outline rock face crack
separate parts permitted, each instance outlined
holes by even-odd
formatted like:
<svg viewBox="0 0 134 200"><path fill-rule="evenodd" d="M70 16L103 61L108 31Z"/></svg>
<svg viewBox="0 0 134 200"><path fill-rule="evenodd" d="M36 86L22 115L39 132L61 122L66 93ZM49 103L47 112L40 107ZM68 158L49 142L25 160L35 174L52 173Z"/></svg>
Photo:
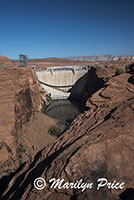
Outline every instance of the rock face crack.
<svg viewBox="0 0 134 200"><path fill-rule="evenodd" d="M110 119L113 112L114 113L116 111L117 107L116 107L112 109L109 114L104 117L104 121L106 121Z"/></svg>
<svg viewBox="0 0 134 200"><path fill-rule="evenodd" d="M69 182L70 180L66 171L66 168L70 160L75 154L77 152L78 152L81 147L81 146L77 148L76 147L76 151L75 149L70 156L66 159L66 162L63 167L63 171L65 172L67 179L68 177Z"/></svg>

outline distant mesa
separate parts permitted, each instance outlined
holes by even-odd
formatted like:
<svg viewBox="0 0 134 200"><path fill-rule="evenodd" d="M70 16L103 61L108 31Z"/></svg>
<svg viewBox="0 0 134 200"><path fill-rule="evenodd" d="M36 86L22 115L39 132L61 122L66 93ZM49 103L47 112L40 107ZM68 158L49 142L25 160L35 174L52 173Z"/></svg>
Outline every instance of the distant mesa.
<svg viewBox="0 0 134 200"><path fill-rule="evenodd" d="M75 63L80 64L85 62L86 65L88 61L89 62L112 62L110 61L116 62L133 61L134 59L134 55L126 56L122 56L104 55L96 55L92 56L80 56L66 57L62 58L58 57L59 58L54 57L44 58L35 58L29 59L28 58L27 63L30 67L30 65L43 66L41 65L50 66L58 66L62 65L63 66L67 64L70 65L77 64ZM1 55L0 56L0 65L8 65L13 64L15 66L20 66L20 64L21 64L19 59L13 60L12 60L5 56Z"/></svg>
<svg viewBox="0 0 134 200"><path fill-rule="evenodd" d="M79 56L69 57L70 60L74 60L85 61L117 61L121 59L124 60L134 60L134 56L119 56L105 55L95 56L97 55L93 56Z"/></svg>

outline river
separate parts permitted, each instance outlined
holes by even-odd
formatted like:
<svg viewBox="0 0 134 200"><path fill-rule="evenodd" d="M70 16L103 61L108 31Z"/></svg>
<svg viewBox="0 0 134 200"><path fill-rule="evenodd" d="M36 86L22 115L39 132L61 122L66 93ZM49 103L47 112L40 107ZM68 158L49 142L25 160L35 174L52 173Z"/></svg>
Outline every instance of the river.
<svg viewBox="0 0 134 200"><path fill-rule="evenodd" d="M79 114L81 114L82 113L84 109L78 101L62 100L52 100L51 104L46 108L45 113L47 115L50 117L58 120L65 123L67 127Z"/></svg>

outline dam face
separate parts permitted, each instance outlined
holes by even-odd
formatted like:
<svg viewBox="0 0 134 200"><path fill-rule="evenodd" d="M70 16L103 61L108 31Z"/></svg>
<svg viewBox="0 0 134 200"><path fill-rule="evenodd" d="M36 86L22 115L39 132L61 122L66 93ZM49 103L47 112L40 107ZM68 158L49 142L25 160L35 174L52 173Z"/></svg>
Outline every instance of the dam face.
<svg viewBox="0 0 134 200"><path fill-rule="evenodd" d="M73 92L74 97L76 97L78 98L82 91L85 85L87 76L87 73L89 69L89 67L87 66L81 67L83 66L58 66L56 67L50 67L45 70L41 71L36 71L36 73L38 80L44 89L50 94L51 94L52 99L67 99Z"/></svg>

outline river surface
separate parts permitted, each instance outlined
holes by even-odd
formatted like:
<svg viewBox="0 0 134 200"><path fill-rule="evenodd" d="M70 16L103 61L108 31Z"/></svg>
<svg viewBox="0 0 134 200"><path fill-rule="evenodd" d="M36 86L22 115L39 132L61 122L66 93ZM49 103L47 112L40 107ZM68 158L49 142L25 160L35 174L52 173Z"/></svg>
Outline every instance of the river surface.
<svg viewBox="0 0 134 200"><path fill-rule="evenodd" d="M62 100L52 100L51 104L46 108L45 113L47 115L50 117L66 123L67 126L80 114L82 113L84 109L83 108L80 104L80 103L76 101Z"/></svg>

